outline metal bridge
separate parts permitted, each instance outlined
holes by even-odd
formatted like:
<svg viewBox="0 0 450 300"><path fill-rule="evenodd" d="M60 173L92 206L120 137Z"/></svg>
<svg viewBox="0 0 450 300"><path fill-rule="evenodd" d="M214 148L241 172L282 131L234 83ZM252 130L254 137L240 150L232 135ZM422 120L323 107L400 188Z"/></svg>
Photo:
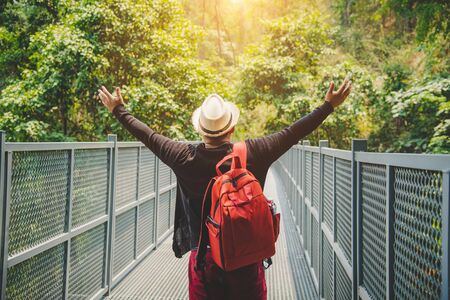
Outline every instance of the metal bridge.
<svg viewBox="0 0 450 300"><path fill-rule="evenodd" d="M176 178L173 172L140 142L118 142L115 135L110 135L107 142L65 143L6 143L4 132L0 132L0 299L188 299L187 265L188 253L181 259L175 258L171 248L176 189ZM449 299L449 223L450 155L371 153L366 151L367 141L354 139L351 150L332 149L322 140L316 148L305 141L293 147L273 165L266 180L265 195L279 202L282 213L281 231L272 265L266 272L269 299Z"/></svg>

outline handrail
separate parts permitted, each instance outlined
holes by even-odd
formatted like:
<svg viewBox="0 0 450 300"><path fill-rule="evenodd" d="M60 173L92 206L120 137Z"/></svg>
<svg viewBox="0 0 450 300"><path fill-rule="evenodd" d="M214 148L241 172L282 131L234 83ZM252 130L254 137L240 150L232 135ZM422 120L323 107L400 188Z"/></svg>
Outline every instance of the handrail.
<svg viewBox="0 0 450 300"><path fill-rule="evenodd" d="M0 131L0 231L2 243L0 249L0 299L13 298L69 298L73 296L94 299L103 298L141 261L155 249L172 232L175 208L176 178L172 170L162 162L140 142L118 142L116 135L109 135L106 142L7 143L5 133ZM350 150L328 148L328 141L320 141L319 146L311 146L308 140L291 148L274 165L284 184L303 248L319 294L323 299L390 299L421 295L428 299L448 299L449 251L449 185L450 155L380 153L368 153L366 140L354 139ZM422 252L433 258L425 261L420 259ZM185 141L193 144L199 141Z"/></svg>
<svg viewBox="0 0 450 300"><path fill-rule="evenodd" d="M311 146L308 141L293 147L281 157L275 166L283 180L302 245L321 299L389 299L400 298L449 299L449 189L450 155L431 154L367 153L367 140L353 139L351 151L328 148L328 141L319 141L319 147Z"/></svg>
<svg viewBox="0 0 450 300"><path fill-rule="evenodd" d="M162 162L140 142L117 142L116 135L110 135L106 142L59 142L25 143L6 142L6 134L0 130L0 231L1 235L0 260L0 299L21 298L50 299L79 297L85 299L100 299L106 295L141 261L149 254L172 232L175 208L176 178L172 170Z"/></svg>

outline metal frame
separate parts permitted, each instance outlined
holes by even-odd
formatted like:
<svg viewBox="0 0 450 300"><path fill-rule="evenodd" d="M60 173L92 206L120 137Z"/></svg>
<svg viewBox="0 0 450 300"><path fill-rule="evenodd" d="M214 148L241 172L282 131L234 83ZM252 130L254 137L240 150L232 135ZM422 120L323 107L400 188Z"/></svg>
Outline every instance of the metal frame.
<svg viewBox="0 0 450 300"><path fill-rule="evenodd" d="M69 183L69 187L68 196L66 204L66 213L65 228L64 232L68 232L71 233L72 229L72 218L73 196L73 182L74 170L75 150L71 148L69 158L69 177L68 179ZM66 251L65 255L64 278L65 276L64 289L64 299L68 300L69 296L69 288L70 264L71 242L71 238L67 239L65 251Z"/></svg>
<svg viewBox="0 0 450 300"><path fill-rule="evenodd" d="M319 257L318 262L318 278L319 284L318 288L319 292L319 296L322 297L323 293L323 274L322 270L323 260L323 247L322 242L323 234L321 229L323 220L323 200L324 178L324 156L322 152L322 147L328 147L328 140L319 140L319 181L320 179L319 188L319 202L318 235L319 240L318 243L318 253Z"/></svg>
<svg viewBox="0 0 450 300"><path fill-rule="evenodd" d="M291 204L291 210L297 206L305 208L302 212L302 229L299 233L302 245L305 250L305 257L315 281L316 279L312 270L312 255L307 251L305 235L312 244L312 226L313 218L318 218L320 222L319 230L319 263L318 274L319 284L318 291L321 298L324 294L322 285L323 243L320 237L322 236L328 240L332 246L333 252L333 269L334 273L333 284L335 289L334 294L336 300L336 260L339 260L352 284L352 299L371 299L370 295L361 283L362 269L362 243L361 170L362 163L382 164L386 167L386 299L394 299L394 289L393 282L394 268L393 263L394 255L393 242L394 234L394 168L399 167L437 171L443 172L442 233L442 257L441 266L442 284L441 299L448 299L450 295L449 288L449 273L450 266L449 251L450 247L449 236L450 210L449 206L450 196L450 156L437 154L368 153L367 151L367 139L352 139L352 151L328 148L322 139L318 147L310 146L309 141L303 141L302 145L293 146L301 151L298 155L301 161L301 181L297 182L292 174L292 169L288 166L276 165L282 167L282 171L290 180L289 184L295 183L300 196L297 203ZM347 260L342 249L337 242L336 185L336 162L337 158L351 161L352 181L351 189L352 209L351 215L352 233L352 246L351 265ZM305 166L307 152L318 152L320 156L319 165L320 179L319 200L319 208L317 212L312 205L312 201L305 192L306 177ZM323 174L324 154L333 157L333 230L329 229L323 221ZM305 225L305 214L310 214L309 224ZM311 164L310 180L312 185L313 177L313 172ZM310 188L312 194L312 186Z"/></svg>
<svg viewBox="0 0 450 300"><path fill-rule="evenodd" d="M392 242L394 237L394 167L390 165L386 165L386 299L394 299L394 243Z"/></svg>
<svg viewBox="0 0 450 300"><path fill-rule="evenodd" d="M332 155L333 161L333 184L332 182L333 188L333 224L332 237L329 241L332 246L336 245L337 247L337 236L336 232L337 224L336 203L336 157ZM334 289L333 292L334 299L336 299L336 260L338 259L335 251L333 251L333 285Z"/></svg>
<svg viewBox="0 0 450 300"><path fill-rule="evenodd" d="M305 164L305 152L304 145L310 141L305 140L303 142L302 140L301 151L302 171L301 185L300 187L301 191L301 195L302 217L301 215L302 222L300 236L301 241L303 249L304 248L306 248L306 241L304 238L304 233L306 229L305 227L306 221L306 208L305 210L306 205L305 198L306 198L305 187L305 173L306 175L305 169L306 171Z"/></svg>
<svg viewBox="0 0 450 300"><path fill-rule="evenodd" d="M19 143L6 143L6 135L5 131L0 131L0 236L2 241L0 249L0 300L6 298L7 274L8 268L16 265L57 245L64 244L64 275L63 289L64 299L68 299L69 295L70 269L70 255L72 238L102 224L106 224L105 249L103 253L103 267L102 288L93 295L90 295L91 299L98 299L110 294L112 288L124 278L139 262L156 249L159 243L172 232L173 226L169 226L169 230L158 238L158 222L160 194L170 190L170 202L175 201L172 196L177 185L173 177L174 173L170 173L171 178L168 186L160 187L160 160L154 155L153 183L155 192L140 198L141 166L141 158L144 145L140 142L118 142L115 134L108 135L108 142L69 142ZM67 178L68 184L68 196L66 200L66 212L64 218L64 232L37 245L12 256L8 256L8 241L9 213L11 182L12 156L13 152L42 151L54 151L57 150L64 150L69 152L68 161L69 174ZM75 153L76 149L107 149L108 170L107 175L107 213L76 228L72 228L72 211L73 201ZM134 210L135 223L134 238L134 260L114 277L113 271L116 216L132 209ZM134 201L118 209L115 206L117 191L116 187L119 158L118 154L119 148L138 148L137 164L136 193ZM153 242L144 249L142 253L138 253L139 225L140 206L153 198ZM174 217L172 216L169 209L169 217Z"/></svg>
<svg viewBox="0 0 450 300"><path fill-rule="evenodd" d="M155 201L155 212L154 233L154 242L155 246L154 249L156 250L159 245L158 239L158 235L159 215L159 207L160 191L159 187L160 165L159 160L156 160L155 165L155 190L156 194Z"/></svg>
<svg viewBox="0 0 450 300"><path fill-rule="evenodd" d="M4 233L3 240L3 254L2 279L1 300L6 299L7 270L9 266L8 259L9 232L10 203L11 185L12 156L12 151L6 152L5 166L7 171L6 172L4 188L4 204L3 209L4 207L3 218L4 228L3 235Z"/></svg>
<svg viewBox="0 0 450 300"><path fill-rule="evenodd" d="M8 151L17 152L40 151L58 150L87 149L100 149L111 148L114 144L110 142L48 142L30 143L15 142L11 143L6 143L6 147Z"/></svg>
<svg viewBox="0 0 450 300"><path fill-rule="evenodd" d="M362 179L362 169L361 162L357 161L356 164L357 191L356 192L357 201L356 212L357 232L356 237L357 241L356 270L356 278L357 282L352 286L355 287L356 285L356 292L359 297L366 300L370 299L370 297L364 288L360 284L362 281L362 244L361 246L362 240L362 187L361 183Z"/></svg>
<svg viewBox="0 0 450 300"><path fill-rule="evenodd" d="M109 173L111 185L109 190L108 213L109 218L108 225L108 229L107 256L107 296L111 293L112 288L113 276L113 272L112 268L113 262L113 254L115 230L115 206L116 184L118 156L117 135L111 134L107 136L109 141L113 142L113 146L112 150L110 154L110 164L111 168Z"/></svg>
<svg viewBox="0 0 450 300"><path fill-rule="evenodd" d="M445 168L450 166L450 155L440 154L422 154L400 153L377 153L363 152L355 153L355 160L361 162L384 165L391 165L397 167L402 167L418 169L430 170L443 171Z"/></svg>
<svg viewBox="0 0 450 300"><path fill-rule="evenodd" d="M2 240L0 251L0 282L1 286L0 299L5 299L6 291L7 269L20 263L57 245L64 244L64 279L63 286L64 300L69 298L70 261L71 243L72 238L102 224L106 224L105 249L103 256L104 262L103 269L102 288L94 294L89 296L94 300L110 294L112 288L132 270L139 262L156 249L158 241L157 233L158 223L158 202L160 193L171 190L177 186L175 182L166 187L159 188L159 159L154 155L154 192L139 199L140 172L142 147L145 146L140 142L117 142L117 135L108 135L108 142L94 142L80 143L76 142L52 143L6 143L6 133L0 130L0 206L1 210L0 219L0 232ZM65 150L69 152L68 161L69 174L67 178L68 182L68 195L66 202L65 224L63 233L44 242L12 256L8 256L8 236L12 157L12 152L39 151L53 151L56 150ZM107 149L108 168L107 177L107 214L90 221L74 229L72 228L73 182L75 159L75 153L76 149ZM119 209L115 209L116 195L116 187L118 167L118 148L138 147L137 166L136 191L135 201ZM135 209L134 258L132 262L113 277L114 245L116 216L131 209ZM139 231L139 213L140 205L154 199L153 241L141 254L137 253L137 247ZM163 236L168 236L173 229L173 225Z"/></svg>
<svg viewBox="0 0 450 300"><path fill-rule="evenodd" d="M450 240L449 236L450 228L450 177L450 168L443 170L443 190L442 197L443 195L442 212L442 250L441 273L442 277L441 292L441 300L445 300L450 298L450 284L449 280L450 274Z"/></svg>
<svg viewBox="0 0 450 300"><path fill-rule="evenodd" d="M159 214L159 204L160 194L167 192L176 187L176 184L170 184L164 187L159 187L160 167L160 161L155 154L154 177L155 191L149 195L144 196L142 199L139 199L139 173L141 160L141 156L143 144L139 142L117 142L117 154L119 149L128 148L138 148L137 185L137 187L135 200L122 206L119 208L114 208L113 211L114 216L112 216L114 221L111 238L114 242L115 236L115 220L118 216L131 210L134 210L134 220L135 224L134 237L134 256L133 260L115 275L112 273L111 289L113 288L131 272L144 258L155 250L156 250L160 243L172 233L173 227L170 227L162 236L158 238ZM138 233L139 232L138 225L139 212L140 206L151 199L154 199L154 226L153 231L154 235L154 242L147 247L140 255L137 251ZM109 266L112 270L113 266L114 260L112 259ZM114 257L114 251L112 251L112 258ZM118 166L118 162L116 162L116 166Z"/></svg>
<svg viewBox="0 0 450 300"><path fill-rule="evenodd" d="M9 201L7 201L7 192L9 172L8 165L6 158L5 147L6 138L6 134L4 131L0 131L0 238L2 242L0 245L0 298L1 300L5 299L6 289L7 256L8 258L7 251L7 245L6 240L8 237L8 231L7 229L8 225Z"/></svg>
<svg viewBox="0 0 450 300"><path fill-rule="evenodd" d="M135 200L136 205L135 214L135 227L134 236L135 234L134 243L134 259L136 260L138 257L138 248L139 218L140 207L139 200L139 192L140 174L141 154L141 148L139 145L138 149L137 162L136 187L136 191Z"/></svg>
<svg viewBox="0 0 450 300"><path fill-rule="evenodd" d="M64 277L64 298L68 300L70 276L70 255L72 238L102 224L106 224L103 283L101 288L90 298L98 299L110 293L112 288L118 283L143 259L157 248L164 238L171 234L173 227L169 225L169 229L158 237L161 215L159 202L161 194L170 191L169 218L173 217L171 210L173 190L177 185L173 179L174 173L170 173L171 178L168 186L160 187L160 160L154 155L154 193L140 197L141 169L143 144L139 142L117 142L117 135L108 135L108 142L66 143L6 143L6 133L0 130L0 235L2 242L0 249L0 300L6 299L6 284L8 268L18 264L57 245L65 244ZM353 139L351 151L328 148L327 140L321 140L318 147L310 145L308 140L293 146L297 153L291 152L283 158L288 165L279 164L289 185L290 209L297 222L302 246L306 247L305 233L312 248L312 223L315 218L318 222L318 253L304 253L311 272L313 255L318 255L317 276L312 276L320 296L323 296L323 237L329 241L333 251L334 293L336 299L336 264L338 259L352 283L352 299L367 299L371 297L361 284L361 164L365 162L386 165L386 267L386 294L388 299L394 299L393 275L394 271L393 267L394 181L394 167L403 167L439 171L443 172L442 233L442 253L441 270L442 280L441 299L449 299L449 236L450 210L449 206L450 190L450 155L436 155L385 153L367 153L367 140ZM68 196L66 202L65 226L63 233L40 244L12 256L8 256L8 245L11 183L12 178L13 152L39 151L67 150L69 154ZM73 181L76 149L108 149L107 214L96 218L77 228L72 229ZM352 179L351 197L352 201L351 223L352 227L352 264L350 265L336 240L337 221L336 207L336 166L336 158L351 161ZM115 208L118 165L118 149L138 147L137 159L136 200L118 209ZM134 260L113 277L114 246L116 216L133 209L135 213L134 244ZM333 157L333 231L323 221L324 154ZM139 254L138 250L140 205L154 199L153 243ZM319 172L319 207L313 207L313 202L305 193L306 176L305 165L307 152L311 153L310 191L313 196L313 172ZM319 159L318 170L313 170L313 153L318 153ZM306 224L305 214L309 214L309 224Z"/></svg>
<svg viewBox="0 0 450 300"><path fill-rule="evenodd" d="M50 239L36 246L9 257L7 254L8 242L8 230L5 231L4 241L5 252L3 273L4 279L2 289L2 297L5 297L7 268L14 266L57 245L65 244L64 265L64 280L63 285L64 291L64 298L68 299L70 268L71 241L73 237L77 236L99 225L106 223L108 219L106 215L97 218L75 229L72 228L73 185L73 181L75 157L75 149L91 149L95 148L102 149L109 149L112 143L92 143L81 145L75 145L75 143L63 143L59 146L55 143L43 143L43 145L36 145L26 149L22 148L22 145L28 145L28 143L9 143L7 155L9 161L8 166L8 182L7 186L10 187L11 183L12 157L12 152L17 151L29 151L52 150L65 150L69 151L69 158L68 162L69 166L68 189L68 196L66 199L66 209L64 227L64 233ZM5 202L9 213L9 205L10 201L9 192ZM102 295L105 291L104 287L96 293ZM105 286L105 280L103 279L103 286ZM8 224L8 217L5 224ZM108 233L105 238L108 239ZM104 263L107 264L107 258ZM16 147L20 144L20 148ZM55 145L57 147L50 148ZM82 147L87 144L87 147Z"/></svg>
<svg viewBox="0 0 450 300"><path fill-rule="evenodd" d="M352 154L351 165L352 177L351 175L352 185L351 193L352 203L352 211L351 215L352 219L352 265L352 278L351 276L352 284L352 292L353 300L358 300L358 290L359 282L358 269L359 263L357 263L361 253L361 249L360 244L361 240L359 237L358 229L362 228L361 225L361 220L358 213L360 210L361 200L358 192L361 186L360 169L360 164L356 164L356 159L357 151L367 151L367 140L363 139L352 139L352 148L351 152Z"/></svg>

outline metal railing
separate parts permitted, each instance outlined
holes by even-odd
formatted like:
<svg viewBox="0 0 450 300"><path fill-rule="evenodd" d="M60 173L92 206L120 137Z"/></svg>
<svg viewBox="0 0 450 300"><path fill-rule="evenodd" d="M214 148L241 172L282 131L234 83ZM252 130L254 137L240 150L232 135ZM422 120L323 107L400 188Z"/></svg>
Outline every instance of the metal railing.
<svg viewBox="0 0 450 300"><path fill-rule="evenodd" d="M103 297L172 231L175 208L176 180L174 173L140 142L117 142L116 135L110 135L107 142L91 143L5 143L5 132L0 132L0 281L0 299L98 299ZM450 155L434 155L367 153L365 140L353 140L351 151L327 148L327 141L321 141L319 147L311 147L307 140L289 150L275 165L283 179L292 211L315 283L321 297L327 299L402 299L406 298L449 299L449 180Z"/></svg>
<svg viewBox="0 0 450 300"><path fill-rule="evenodd" d="M2 243L0 247L0 299L98 299L103 297L172 231L175 211L176 179L174 173L140 142L118 142L115 135L108 136L108 142L20 143L5 143L5 132L0 132L0 230Z"/></svg>
<svg viewBox="0 0 450 300"><path fill-rule="evenodd" d="M322 299L449 299L449 217L450 155L440 155L373 153L367 152L367 141L354 139L352 143L352 151L347 151L328 148L328 141L321 140L318 147L309 146L309 140L293 147L281 157L275 166L282 177L296 224L317 291Z"/></svg>

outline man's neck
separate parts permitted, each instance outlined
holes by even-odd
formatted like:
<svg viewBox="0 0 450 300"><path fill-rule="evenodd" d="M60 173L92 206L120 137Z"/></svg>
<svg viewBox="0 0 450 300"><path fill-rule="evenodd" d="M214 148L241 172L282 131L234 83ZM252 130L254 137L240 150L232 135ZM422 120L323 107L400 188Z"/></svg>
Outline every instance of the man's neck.
<svg viewBox="0 0 450 300"><path fill-rule="evenodd" d="M205 148L217 148L225 144L230 142L229 140L225 140L227 141L223 141L218 143L209 143L205 142Z"/></svg>

